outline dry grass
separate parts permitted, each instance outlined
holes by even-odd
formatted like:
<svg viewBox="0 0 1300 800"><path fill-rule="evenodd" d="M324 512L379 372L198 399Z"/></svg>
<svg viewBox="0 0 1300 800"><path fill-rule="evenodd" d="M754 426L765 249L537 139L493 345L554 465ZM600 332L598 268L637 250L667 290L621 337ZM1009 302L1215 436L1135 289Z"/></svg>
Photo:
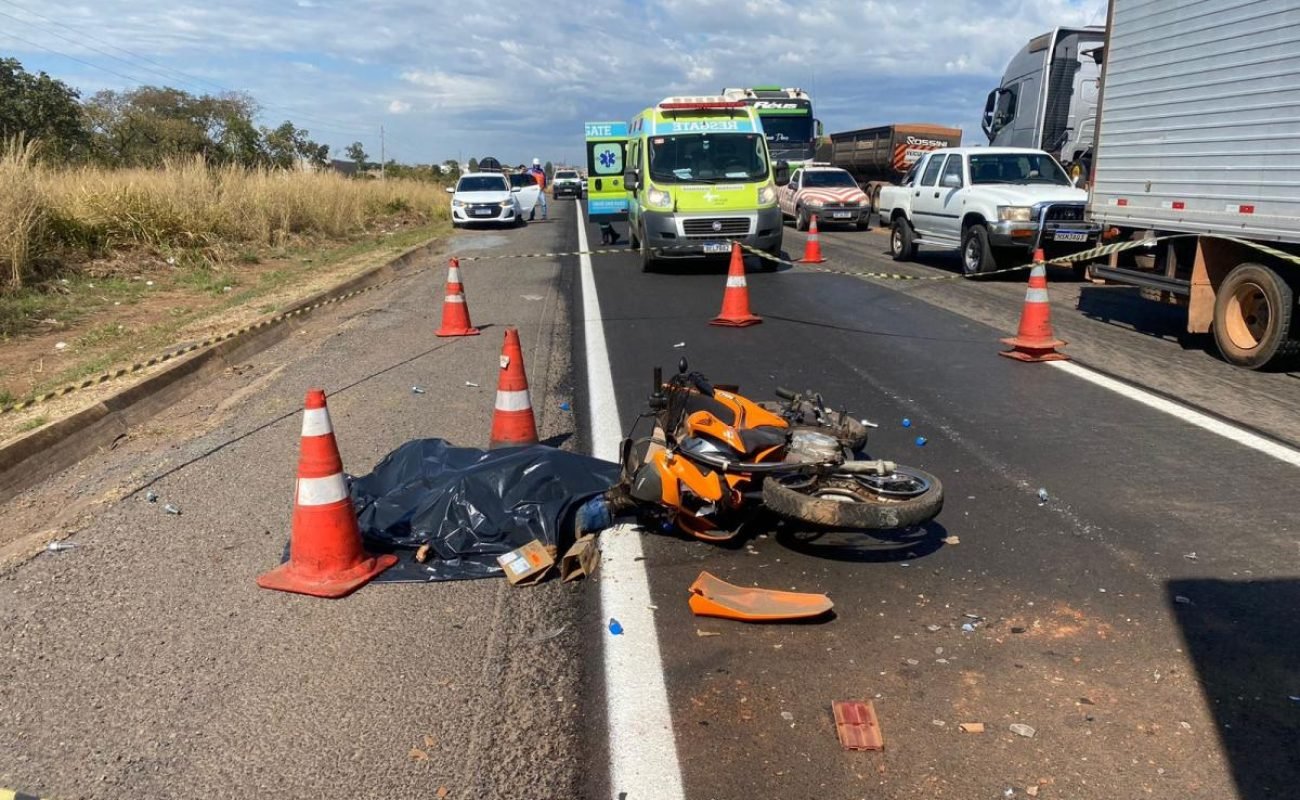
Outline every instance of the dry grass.
<svg viewBox="0 0 1300 800"><path fill-rule="evenodd" d="M160 169L111 170L97 167L50 168L35 161L36 145L16 140L4 144L0 157L0 272L9 292L91 256L101 256L123 248L202 250L211 262L229 261L250 248L281 246L299 238L346 239L395 214L415 215L429 221L448 218L448 196L439 184L407 180L353 180L332 172L299 172L209 168L198 159L168 164Z"/></svg>

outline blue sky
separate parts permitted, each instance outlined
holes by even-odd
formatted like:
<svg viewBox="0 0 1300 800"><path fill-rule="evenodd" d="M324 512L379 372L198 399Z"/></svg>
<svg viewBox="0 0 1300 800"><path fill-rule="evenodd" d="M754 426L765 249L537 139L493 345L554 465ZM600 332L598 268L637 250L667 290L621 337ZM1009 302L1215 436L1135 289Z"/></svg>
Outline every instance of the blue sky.
<svg viewBox="0 0 1300 800"><path fill-rule="evenodd" d="M339 154L349 142L360 139L373 159L379 156L381 124L385 128L388 156L409 163L490 155L515 164L535 156L558 163L578 159L584 120L624 119L669 94L716 92L724 86L778 84L809 89L827 132L899 121L959 125L974 142L985 93L996 84L1007 61L1029 38L1055 26L1103 22L1105 0L829 0L789 2L782 0L550 0L541 4L474 0L209 0L82 0L56 6L39 0L0 0L0 55L18 57L30 70L44 70L89 94L99 89L163 83L196 92L248 91L263 104L262 121L269 125L291 118Z"/></svg>

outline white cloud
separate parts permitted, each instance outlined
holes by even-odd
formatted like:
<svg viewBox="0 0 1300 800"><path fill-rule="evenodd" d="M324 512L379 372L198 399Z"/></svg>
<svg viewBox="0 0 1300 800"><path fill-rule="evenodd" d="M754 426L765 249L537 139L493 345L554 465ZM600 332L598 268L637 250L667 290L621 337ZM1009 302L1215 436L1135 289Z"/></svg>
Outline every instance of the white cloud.
<svg viewBox="0 0 1300 800"><path fill-rule="evenodd" d="M550 0L542 10L503 15L500 0L459 0L454 7L425 0L373 0L367 3L334 3L312 0L280 5L254 0L98 0L62 8L59 22L140 55L230 88L250 90L278 120L301 108L304 126L329 134L337 149L356 138L375 137L383 111L403 116L389 125L398 156L446 158L490 149L509 161L551 150L577 152L583 119L624 119L669 93L717 91L723 87L767 82L816 89L814 100L829 131L906 119L950 123L974 119L1009 58L1031 37L1056 26L1104 20L1105 0L748 0L728 4L711 0L608 0ZM156 84L160 78L33 29L22 37ZM123 81L106 73L100 85L80 85L89 91ZM86 68L62 62L62 70L85 76ZM23 60L48 59L50 54L34 50Z"/></svg>

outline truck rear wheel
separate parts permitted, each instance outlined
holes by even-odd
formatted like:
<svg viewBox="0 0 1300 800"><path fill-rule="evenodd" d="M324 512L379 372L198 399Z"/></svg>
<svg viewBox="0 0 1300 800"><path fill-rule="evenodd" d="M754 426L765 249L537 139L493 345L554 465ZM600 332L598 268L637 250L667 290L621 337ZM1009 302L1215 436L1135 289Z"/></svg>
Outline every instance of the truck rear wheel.
<svg viewBox="0 0 1300 800"><path fill-rule="evenodd" d="M905 218L898 218L892 224L890 238L890 253L895 261L906 261L911 259L915 254L914 236L910 225Z"/></svg>
<svg viewBox="0 0 1300 800"><path fill-rule="evenodd" d="M1275 361L1296 357L1300 352L1300 339L1295 338L1293 325L1295 301L1292 287L1271 268L1255 263L1243 263L1234 268L1216 290L1213 323L1213 333L1218 347L1224 358L1232 364L1256 370Z"/></svg>

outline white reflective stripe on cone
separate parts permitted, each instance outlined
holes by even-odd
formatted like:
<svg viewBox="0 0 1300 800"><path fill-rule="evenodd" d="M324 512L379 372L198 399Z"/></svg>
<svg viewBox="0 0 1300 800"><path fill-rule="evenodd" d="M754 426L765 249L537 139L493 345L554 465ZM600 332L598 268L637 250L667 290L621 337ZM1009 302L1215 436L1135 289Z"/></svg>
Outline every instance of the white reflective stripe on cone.
<svg viewBox="0 0 1300 800"><path fill-rule="evenodd" d="M1048 290L1044 288L1028 288L1027 291L1025 301L1030 302L1044 303L1049 302Z"/></svg>
<svg viewBox="0 0 1300 800"><path fill-rule="evenodd" d="M496 396L496 409L503 411L517 411L530 410L531 406L529 390L510 391L498 390Z"/></svg>
<svg viewBox="0 0 1300 800"><path fill-rule="evenodd" d="M327 408L318 409L304 409L302 431L302 436L318 436L333 433L332 425Z"/></svg>
<svg viewBox="0 0 1300 800"><path fill-rule="evenodd" d="M297 486L297 504L304 506L318 506L333 503L347 498L348 494L343 474L337 474L322 478L299 478Z"/></svg>
<svg viewBox="0 0 1300 800"><path fill-rule="evenodd" d="M463 296L458 294L445 295L445 302L450 303L464 303L465 301Z"/></svg>
<svg viewBox="0 0 1300 800"><path fill-rule="evenodd" d="M747 287L746 278L742 276L729 276L726 282L726 288L742 288Z"/></svg>
<svg viewBox="0 0 1300 800"><path fill-rule="evenodd" d="M458 267L453 267L449 269L448 278L448 282L455 283L460 283L460 272Z"/></svg>

